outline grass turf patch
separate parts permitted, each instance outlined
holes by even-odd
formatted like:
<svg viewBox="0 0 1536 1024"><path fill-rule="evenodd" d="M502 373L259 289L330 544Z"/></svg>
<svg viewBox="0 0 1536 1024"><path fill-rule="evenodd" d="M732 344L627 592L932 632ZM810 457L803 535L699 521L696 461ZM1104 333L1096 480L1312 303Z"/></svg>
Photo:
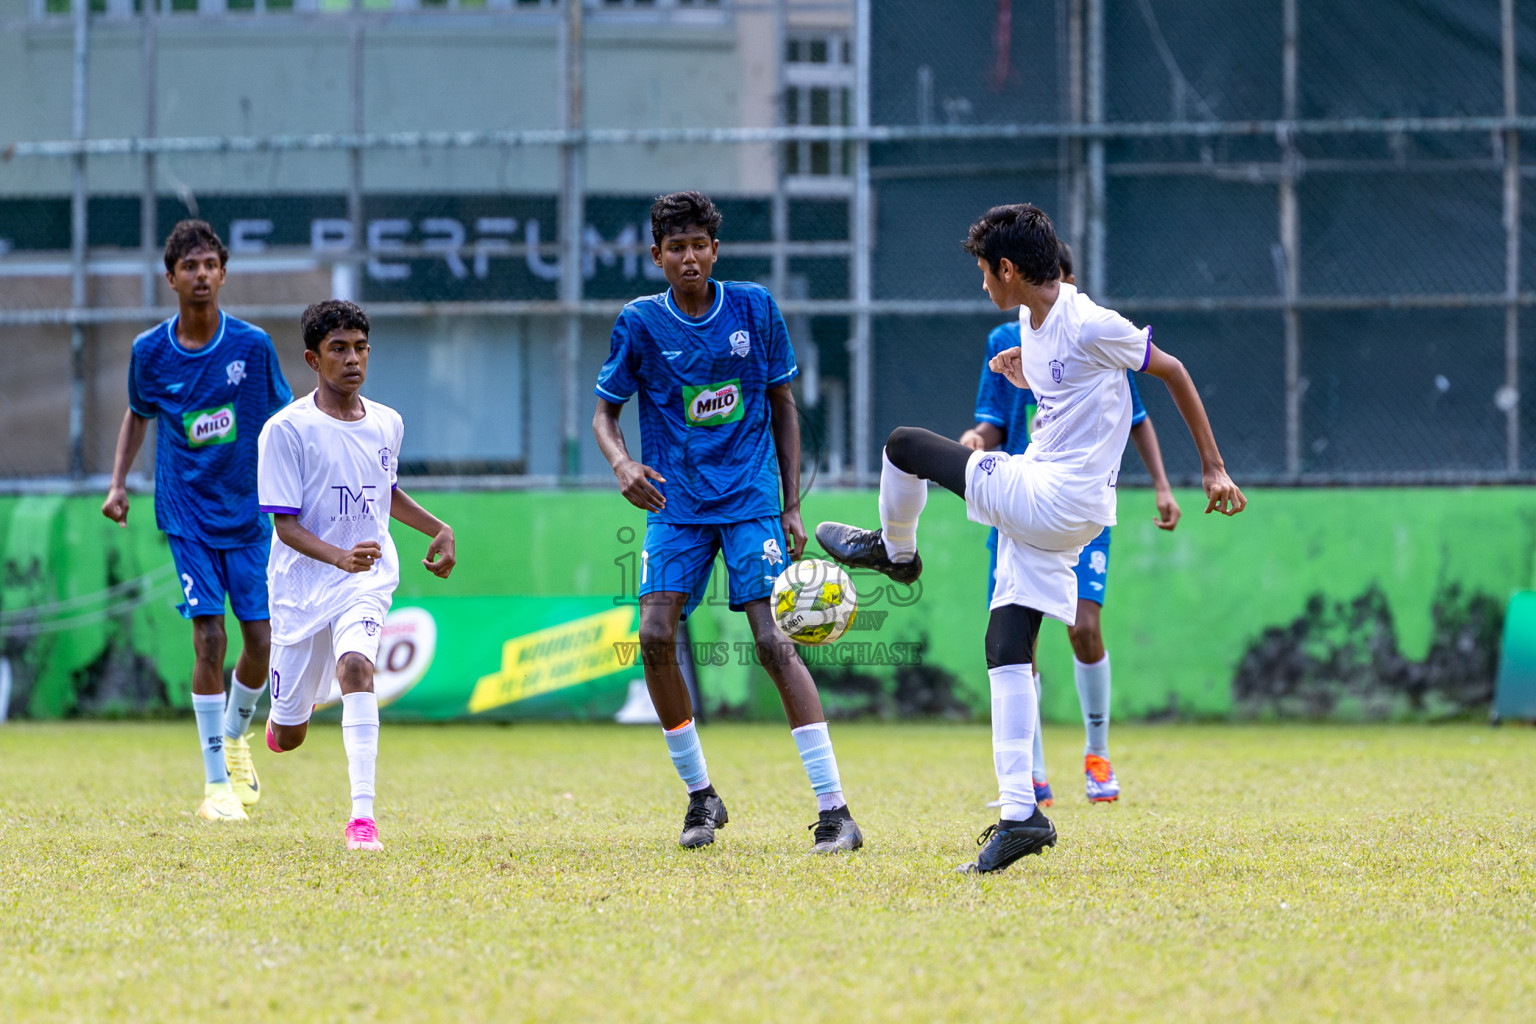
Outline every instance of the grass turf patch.
<svg viewBox="0 0 1536 1024"><path fill-rule="evenodd" d="M317 725L303 749L281 756L255 751L265 795L247 825L213 825L194 818L202 787L192 724L13 724L0 729L0 1006L7 1020L763 1020L1303 1020L1522 1019L1536 1013L1536 827L1530 729L1472 727L1116 726L1112 738L1125 798L1109 807L1084 802L1078 730L1048 731L1060 845L992 877L953 875L994 813L989 734L983 726L833 725L844 784L868 841L864 851L827 859L807 855L816 806L785 728L725 724L701 729L712 776L732 815L713 848L686 852L675 845L686 801L656 729L571 725L383 727L378 788L382 855L346 852L347 776L338 729Z"/></svg>

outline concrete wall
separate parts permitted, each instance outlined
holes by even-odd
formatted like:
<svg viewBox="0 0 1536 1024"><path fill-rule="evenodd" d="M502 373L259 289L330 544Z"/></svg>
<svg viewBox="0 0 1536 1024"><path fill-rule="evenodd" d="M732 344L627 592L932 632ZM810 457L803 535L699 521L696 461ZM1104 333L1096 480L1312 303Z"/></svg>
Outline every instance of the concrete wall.
<svg viewBox="0 0 1536 1024"><path fill-rule="evenodd" d="M560 122L558 28L556 13L513 10L504 14L378 15L363 18L363 128L367 131L548 129ZM217 18L182 16L159 19L156 99L159 136L254 135L349 131L348 18L338 15L271 15ZM769 14L712 12L682 21L591 12L586 33L586 119L589 127L716 127L773 123L778 66ZM23 98L0 106L0 140L41 140L70 138L73 29L68 17L27 23L25 0L4 0L0 15L19 30L0 35L0 95ZM555 191L558 154L549 147L528 150L370 153L365 163L365 188L376 191ZM681 180L720 193L763 191L771 186L771 166L759 148L634 147L594 151L587 174L593 192L655 192L676 188ZM159 188L207 193L338 191L347 185L347 160L341 153L293 153L277 155L170 155L161 160ZM143 23L102 17L92 21L88 122L91 137L118 138L144 135ZM63 161L22 161L0 170L0 195L59 195L69 188ZM91 166L92 192L137 193L142 180L137 159L103 159Z"/></svg>
<svg viewBox="0 0 1536 1024"><path fill-rule="evenodd" d="M559 472L559 397L558 324L472 317L462 323L410 320L382 323L371 394L408 412L421 427L411 445L420 456L522 460L530 473ZM550 129L559 126L559 12L513 10L505 13L367 14L363 18L363 126L366 131ZM348 15L176 16L156 20L156 133L162 137L349 132ZM776 122L779 58L772 9L760 6L747 11L690 11L685 19L644 12L590 11L586 22L586 123L592 127L725 127ZM7 329L1 342L15 356L0 398L0 424L8 439L4 475L57 475L68 471L69 333L63 328ZM30 21L28 0L0 0L0 95L19 100L0 104L0 141L70 138L73 25L68 16ZM549 199L557 190L558 154L552 147L370 152L364 155L363 180L367 194L523 195ZM208 197L340 196L349 186L349 158L341 151L161 156L156 161L156 190L181 199L171 216L208 212ZM774 162L767 146L594 147L585 170L590 193L642 197L685 186L720 194L765 194L774 184ZM88 133L101 139L145 134L144 22L136 19L93 18L90 42ZM106 472L121 414L128 343L145 324L87 329L86 470ZM237 252L223 303L238 316L242 304L306 302L331 292L327 264L285 272L247 273ZM67 197L72 175L68 160L0 160L0 200ZM0 305L8 309L68 306L68 277L0 277ZM87 165L91 195L135 196L142 188L143 160L137 157L100 157ZM139 279L93 274L88 282L91 305L139 305ZM138 232L135 206L93 216L93 234L130 247ZM263 323L277 341L297 392L310 387L291 323ZM582 357L584 382L606 356L607 324L592 323ZM59 249L67 243L67 212L46 234ZM583 467L601 467L600 455L583 430ZM301 264L313 254L295 240L276 246ZM510 401L508 416L470 416ZM171 305L175 297L158 282L154 301ZM635 282L631 294L656 290L649 280ZM543 240L552 241L555 218L547 215ZM93 255L111 255L111 246L93 245Z"/></svg>

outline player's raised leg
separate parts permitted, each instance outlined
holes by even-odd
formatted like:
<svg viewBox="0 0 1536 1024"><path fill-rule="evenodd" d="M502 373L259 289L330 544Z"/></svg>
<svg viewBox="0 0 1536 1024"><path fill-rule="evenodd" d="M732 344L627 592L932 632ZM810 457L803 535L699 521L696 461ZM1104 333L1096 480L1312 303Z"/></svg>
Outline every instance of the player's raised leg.
<svg viewBox="0 0 1536 1024"><path fill-rule="evenodd" d="M917 522L926 503L928 481L933 480L964 499L967 467L973 455L981 456L966 446L920 427L898 427L890 434L883 451L879 501L880 529L869 530L834 522L823 522L816 528L816 539L830 558L850 567L873 569L900 583L912 583L923 570L916 539Z"/></svg>
<svg viewBox="0 0 1536 1024"><path fill-rule="evenodd" d="M1022 857L1056 844L1056 829L1036 805L1032 774L1033 735L1039 714L1030 660L1043 615L1038 611L1018 605L1003 605L992 610L986 637L986 652L991 690L994 762L1001 799L1000 821L983 832L977 843L983 847L976 861L959 866L958 872L987 873L1001 870Z"/></svg>

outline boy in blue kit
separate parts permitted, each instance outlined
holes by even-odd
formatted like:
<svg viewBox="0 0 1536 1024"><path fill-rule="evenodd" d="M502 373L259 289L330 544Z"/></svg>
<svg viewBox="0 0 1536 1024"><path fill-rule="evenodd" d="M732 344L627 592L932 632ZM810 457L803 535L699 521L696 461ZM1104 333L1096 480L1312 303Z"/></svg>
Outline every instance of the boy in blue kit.
<svg viewBox="0 0 1536 1024"><path fill-rule="evenodd" d="M789 383L799 372L782 317L768 290L752 283L712 281L721 215L709 198L690 190L657 198L652 208L653 257L671 286L667 292L629 302L613 327L610 355L598 375L594 433L626 499L649 514L641 560L639 636L646 680L675 766L690 794L679 845L690 849L710 844L729 816L710 782L688 692L677 659L677 624L703 600L714 558L723 550L729 572L729 607L747 614L758 657L777 687L818 802L812 853L832 853L860 848L863 837L847 806L817 689L793 645L776 627L769 600L775 578L803 552L806 536L799 510L799 437L797 411ZM631 459L618 420L622 405L638 393L642 461Z"/></svg>
<svg viewBox="0 0 1536 1024"><path fill-rule="evenodd" d="M179 314L134 339L129 370L129 405L120 430L103 514L126 528L129 504L125 481L152 419L156 422L156 522L168 540L184 596L180 612L192 621L195 661L192 678L193 704L205 765L205 791L198 815L209 821L242 821L261 795L247 737L251 715L266 683L270 641L266 576L271 530L269 519L259 511L256 492L257 440L266 419L293 399L268 334L220 311L217 295L225 279L227 251L213 229L201 220L178 222L165 243L166 279L178 297ZM225 593L242 630L243 648L234 670L227 701L222 677L227 645L224 621Z"/></svg>
<svg viewBox="0 0 1536 1024"><path fill-rule="evenodd" d="M1084 548L1074 570L1078 589L1076 622L1067 629L1074 654L1074 674L1085 731L1084 769L1087 799L1095 804L1117 801L1121 790L1111 764L1107 741L1110 710L1110 664L1101 633L1101 610L1106 594L1111 528L1107 527ZM1016 319L991 331L976 401L976 425L960 436L959 442L975 450L1001 449L1012 456L1026 451L1037 402L1031 389L1015 388L986 364L1000 352L1020 345L1020 326ZM1161 529L1173 531L1182 515L1165 473L1156 433L1141 402L1132 371L1126 371L1132 406L1130 435L1153 481L1158 516L1153 522ZM1054 803L1043 754L1042 730L1037 727L1034 734L1033 784L1038 805L1048 807ZM1072 251L1064 241L1060 243L1061 281L1075 285ZM990 603L995 585L998 533L994 527L987 538L991 559L987 596ZM1035 684L1038 695L1040 676L1035 672Z"/></svg>

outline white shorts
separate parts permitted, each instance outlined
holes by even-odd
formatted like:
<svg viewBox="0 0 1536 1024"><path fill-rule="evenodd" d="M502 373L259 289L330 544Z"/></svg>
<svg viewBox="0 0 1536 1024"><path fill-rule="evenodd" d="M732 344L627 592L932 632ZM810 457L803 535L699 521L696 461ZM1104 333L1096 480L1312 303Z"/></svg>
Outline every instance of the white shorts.
<svg viewBox="0 0 1536 1024"><path fill-rule="evenodd" d="M1013 604L1032 608L1072 626L1075 622L1078 583L1073 570L1084 546L1104 530L1102 524L1087 521L1061 509L1055 498L1058 491L1057 473L1051 465L998 452L974 452L966 468L966 505L969 519L999 529L996 584L990 608Z"/></svg>
<svg viewBox="0 0 1536 1024"><path fill-rule="evenodd" d="M269 676L271 704L270 720L278 725L293 726L308 722L317 701L327 693L336 675L337 663L347 653L358 653L375 664L389 605L373 601L363 601L349 608L328 625L293 645L271 645Z"/></svg>

